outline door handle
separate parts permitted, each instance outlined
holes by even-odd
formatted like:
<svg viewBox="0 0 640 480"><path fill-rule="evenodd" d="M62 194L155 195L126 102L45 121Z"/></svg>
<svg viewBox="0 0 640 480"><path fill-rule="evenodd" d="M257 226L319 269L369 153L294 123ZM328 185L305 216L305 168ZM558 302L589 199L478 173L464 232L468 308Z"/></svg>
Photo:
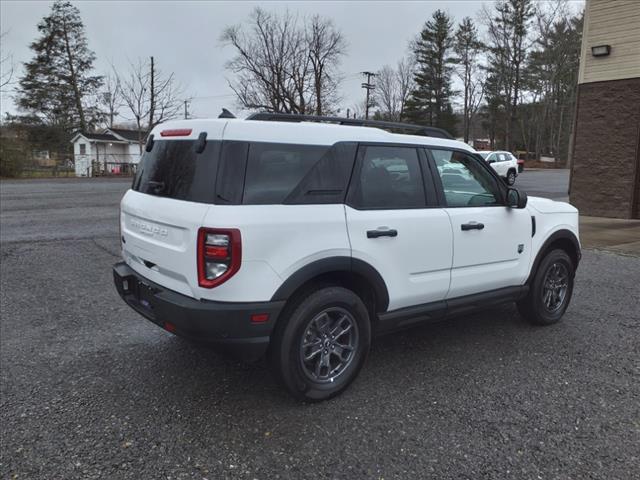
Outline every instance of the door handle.
<svg viewBox="0 0 640 480"><path fill-rule="evenodd" d="M367 233L367 238L376 238L385 236L390 237L396 237L398 234L397 230L393 229L378 229L376 230L368 230Z"/></svg>
<svg viewBox="0 0 640 480"><path fill-rule="evenodd" d="M461 224L461 229L462 231L475 230L480 230L484 229L484 225L483 223L475 222L470 222L465 224Z"/></svg>

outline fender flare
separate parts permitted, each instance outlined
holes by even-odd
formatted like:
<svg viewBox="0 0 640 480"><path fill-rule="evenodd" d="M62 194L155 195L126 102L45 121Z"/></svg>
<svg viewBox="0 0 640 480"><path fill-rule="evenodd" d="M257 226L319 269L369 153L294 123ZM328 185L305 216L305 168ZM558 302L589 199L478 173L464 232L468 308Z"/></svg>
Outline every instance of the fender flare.
<svg viewBox="0 0 640 480"><path fill-rule="evenodd" d="M364 278L372 286L376 299L376 309L380 312L385 312L389 304L389 296L387 286L379 272L372 266L368 263L360 259L344 256L337 256L322 259L312 262L304 266L289 276L277 290L272 297L270 301L277 301L286 300L301 286L311 280L323 274L344 272L347 273L354 273Z"/></svg>
<svg viewBox="0 0 640 480"><path fill-rule="evenodd" d="M574 266L574 270L577 268L581 258L581 249L580 244L575 234L571 231L567 229L561 229L551 234L543 243L539 249L531 268L529 275L525 283L528 285L536 273L540 263L543 259L547 249L552 243L558 240L568 240L574 245L576 256L576 263Z"/></svg>

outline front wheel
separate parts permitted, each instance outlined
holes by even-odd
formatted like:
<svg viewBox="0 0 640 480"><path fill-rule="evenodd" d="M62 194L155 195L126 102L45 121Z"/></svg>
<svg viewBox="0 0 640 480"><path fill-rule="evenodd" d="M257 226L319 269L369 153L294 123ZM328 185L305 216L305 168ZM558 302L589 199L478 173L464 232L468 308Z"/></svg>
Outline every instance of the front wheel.
<svg viewBox="0 0 640 480"><path fill-rule="evenodd" d="M304 401L314 402L328 399L341 393L356 377L363 365L369 349L371 336L371 327L368 311L360 298L350 290L340 287L327 287L316 291L298 303L287 318L282 318L283 324L277 329L271 344L269 355L272 368L277 376L293 396Z"/></svg>
<svg viewBox="0 0 640 480"><path fill-rule="evenodd" d="M575 270L571 259L564 250L557 249L550 252L543 258L531 283L529 292L525 298L518 303L518 308L521 315L531 323L539 325L550 325L560 321L568 306L573 292Z"/></svg>

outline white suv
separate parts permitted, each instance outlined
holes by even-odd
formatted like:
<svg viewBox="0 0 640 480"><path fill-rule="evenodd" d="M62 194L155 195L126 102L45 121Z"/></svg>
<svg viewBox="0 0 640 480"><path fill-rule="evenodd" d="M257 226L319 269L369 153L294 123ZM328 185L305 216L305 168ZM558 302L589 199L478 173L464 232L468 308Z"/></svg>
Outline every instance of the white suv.
<svg viewBox="0 0 640 480"><path fill-rule="evenodd" d="M514 184L518 173L518 162L516 157L509 152L503 151L481 151L483 152L478 152L485 160L507 183L510 187Z"/></svg>
<svg viewBox="0 0 640 480"><path fill-rule="evenodd" d="M356 377L367 356L372 336L503 302L517 302L523 317L536 324L557 323L569 305L580 254L577 210L569 204L531 197L506 186L470 147L429 128L425 136L396 134L377 128L303 121L297 116L258 115L246 120L226 119L172 121L154 128L131 188L122 199L120 223L123 261L113 266L115 284L122 298L139 313L173 334L218 345L249 360L266 354L280 380L294 396L307 401L323 400L338 394Z"/></svg>

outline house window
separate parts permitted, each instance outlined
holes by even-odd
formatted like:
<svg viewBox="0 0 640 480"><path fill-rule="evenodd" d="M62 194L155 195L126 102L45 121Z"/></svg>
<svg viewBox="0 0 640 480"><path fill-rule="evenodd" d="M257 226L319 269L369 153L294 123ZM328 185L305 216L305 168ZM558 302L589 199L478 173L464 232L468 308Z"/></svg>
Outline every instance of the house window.
<svg viewBox="0 0 640 480"><path fill-rule="evenodd" d="M79 151L80 155L85 155L86 153L86 144L79 144Z"/></svg>

